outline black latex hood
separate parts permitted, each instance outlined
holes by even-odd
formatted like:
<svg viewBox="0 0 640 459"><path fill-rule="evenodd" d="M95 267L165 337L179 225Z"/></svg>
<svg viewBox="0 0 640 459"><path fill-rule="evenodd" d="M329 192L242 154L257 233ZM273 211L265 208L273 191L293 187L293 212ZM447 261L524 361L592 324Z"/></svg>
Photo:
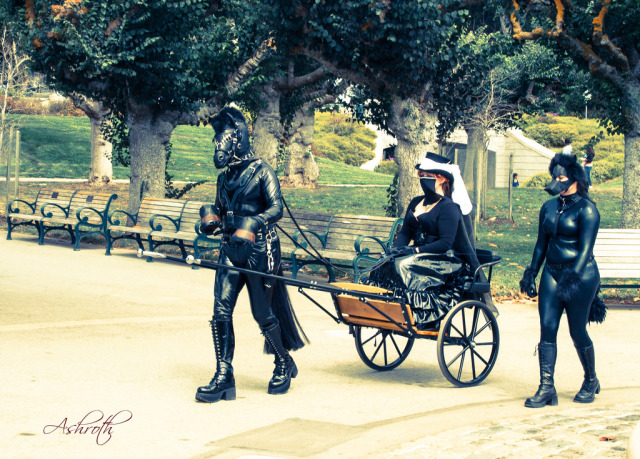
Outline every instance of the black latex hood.
<svg viewBox="0 0 640 459"><path fill-rule="evenodd" d="M556 180L558 174L554 174L554 170L559 171L563 169L563 175L566 175L570 182L577 182L578 186L578 193L583 196L588 197L588 193L589 185L587 177L583 167L579 164L575 155L570 155L557 153L551 161L549 167L549 172L554 180ZM557 166L561 166L558 169Z"/></svg>
<svg viewBox="0 0 640 459"><path fill-rule="evenodd" d="M209 119L209 123L215 131L213 141L216 146L216 151L214 157L214 161L216 168L222 168L228 165L231 166L239 163L252 157L249 141L249 132L245 117L239 110L233 107L225 107L215 116Z"/></svg>

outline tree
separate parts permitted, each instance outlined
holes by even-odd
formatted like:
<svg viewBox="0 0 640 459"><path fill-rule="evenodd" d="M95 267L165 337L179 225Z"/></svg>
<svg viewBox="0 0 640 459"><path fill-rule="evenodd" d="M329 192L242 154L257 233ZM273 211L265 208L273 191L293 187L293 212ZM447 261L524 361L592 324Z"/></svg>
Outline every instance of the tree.
<svg viewBox="0 0 640 459"><path fill-rule="evenodd" d="M398 212L404 213L412 197L420 193L414 166L426 153L437 149L437 110L465 111L462 104L442 106L439 97L441 87L450 83L457 61L455 46L456 38L467 15L463 2L452 0L443 2L412 0L403 2L352 0L341 2L319 2L299 0L289 11L289 21L300 25L294 36L299 40L298 50L320 63L335 76L366 87L372 98L382 103L387 110L375 124L387 127L397 138L396 159L399 167Z"/></svg>
<svg viewBox="0 0 640 459"><path fill-rule="evenodd" d="M621 0L614 2L610 0L556 0L546 3L530 0L509 0L514 38L518 40L549 40L568 52L583 68L588 69L595 78L602 83L601 87L611 101L607 117L607 125L610 132L616 131L625 135L625 166L621 226L629 228L640 228L640 4L635 0Z"/></svg>
<svg viewBox="0 0 640 459"><path fill-rule="evenodd" d="M143 196L163 197L165 190L165 162L172 132L178 124L197 124L206 120L241 89L270 49L269 26L274 10L266 0L258 3L241 1L225 3L213 0L112 2L105 0L70 0L61 5L52 0L25 0L24 9L27 31L33 43L32 57L35 68L46 74L50 81L67 93L74 92L100 102L127 125L131 172L129 210L134 212Z"/></svg>
<svg viewBox="0 0 640 459"><path fill-rule="evenodd" d="M295 145L299 139L309 145L313 137L313 124L311 124L311 137L307 128L301 136L286 135L287 127L294 125L301 126L309 123L292 122L295 112L302 109L303 105L309 102L293 95L306 90L327 77L326 71L321 68L311 68L307 65L303 67L303 73L296 75L296 66L293 57L284 55L279 59L272 59L277 65L272 71L272 77L257 89L259 96L245 100L245 105L253 108L256 114L253 132L255 154L269 163L274 169L278 169L278 151L285 150L285 157L282 166L284 174L283 183L294 186L315 186L319 173L318 167L313 157L300 155L297 148L287 148L291 144L290 139L295 137ZM258 103L251 104L251 99Z"/></svg>
<svg viewBox="0 0 640 459"><path fill-rule="evenodd" d="M0 33L0 94L1 98L0 103L0 158L5 150L6 136L5 135L12 123L7 116L7 107L9 96L19 83L19 78L21 74L25 69L28 58L20 52L12 33L4 24ZM10 145L6 148L7 154L10 154ZM7 191L9 186L7 182Z"/></svg>
<svg viewBox="0 0 640 459"><path fill-rule="evenodd" d="M105 138L104 132L104 124L109 122L108 117L109 111L104 106L102 102L92 100L76 93L71 93L70 96L75 106L80 109L86 114L90 121L91 127L91 166L88 181L91 187L100 187L109 184L113 177L112 150L113 150L111 142Z"/></svg>

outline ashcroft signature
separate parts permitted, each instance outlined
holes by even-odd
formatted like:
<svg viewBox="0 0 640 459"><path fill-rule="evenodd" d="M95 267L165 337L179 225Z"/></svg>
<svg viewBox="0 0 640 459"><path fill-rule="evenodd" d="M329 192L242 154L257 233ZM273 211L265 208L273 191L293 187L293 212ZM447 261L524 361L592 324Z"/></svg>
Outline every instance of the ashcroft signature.
<svg viewBox="0 0 640 459"><path fill-rule="evenodd" d="M95 435L97 445L104 445L109 442L112 437L113 431L113 426L123 424L131 420L133 416L131 411L127 410L122 410L115 414L109 416L105 419L104 413L100 410L93 410L84 416L80 422L68 426L69 421L66 417L58 424L47 425L43 429L43 434L52 434L60 429L60 433L67 435L77 434L84 435Z"/></svg>

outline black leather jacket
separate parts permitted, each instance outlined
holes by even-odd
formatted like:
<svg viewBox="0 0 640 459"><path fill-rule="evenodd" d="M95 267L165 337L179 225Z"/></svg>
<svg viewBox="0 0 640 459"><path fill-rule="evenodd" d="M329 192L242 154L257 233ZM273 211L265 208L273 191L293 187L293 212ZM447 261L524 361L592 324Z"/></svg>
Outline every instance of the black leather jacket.
<svg viewBox="0 0 640 459"><path fill-rule="evenodd" d="M588 262L593 258L593 249L600 223L600 216L595 204L590 200L575 193L569 196L550 199L542 205L539 216L538 237L533 254L531 268L537 273L546 257L547 264L562 265L567 269L573 270L576 274L581 275Z"/></svg>
<svg viewBox="0 0 640 459"><path fill-rule="evenodd" d="M217 184L216 207L220 217L224 223L225 232L229 233L238 228L247 228L244 217L252 217L254 233L263 232L274 225L283 215L283 207L280 186L276 174L268 164L261 160L252 158L229 168L219 175Z"/></svg>

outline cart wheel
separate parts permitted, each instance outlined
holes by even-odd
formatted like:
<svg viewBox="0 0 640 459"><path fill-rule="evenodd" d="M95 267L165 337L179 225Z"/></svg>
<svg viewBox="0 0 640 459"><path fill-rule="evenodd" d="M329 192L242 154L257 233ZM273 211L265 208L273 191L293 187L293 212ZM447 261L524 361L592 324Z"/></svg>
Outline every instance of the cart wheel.
<svg viewBox="0 0 640 459"><path fill-rule="evenodd" d="M389 330L357 326L354 326L355 330L355 342L357 351L362 361L371 368L380 371L385 371L393 369L400 365L408 357L416 338L399 332Z"/></svg>
<svg viewBox="0 0 640 459"><path fill-rule="evenodd" d="M492 369L496 361L499 347L499 331L495 316L485 304L479 301L472 300L460 303L454 306L441 322L437 342L437 355L440 368L445 377L453 384L460 387L476 385L485 379Z"/></svg>

